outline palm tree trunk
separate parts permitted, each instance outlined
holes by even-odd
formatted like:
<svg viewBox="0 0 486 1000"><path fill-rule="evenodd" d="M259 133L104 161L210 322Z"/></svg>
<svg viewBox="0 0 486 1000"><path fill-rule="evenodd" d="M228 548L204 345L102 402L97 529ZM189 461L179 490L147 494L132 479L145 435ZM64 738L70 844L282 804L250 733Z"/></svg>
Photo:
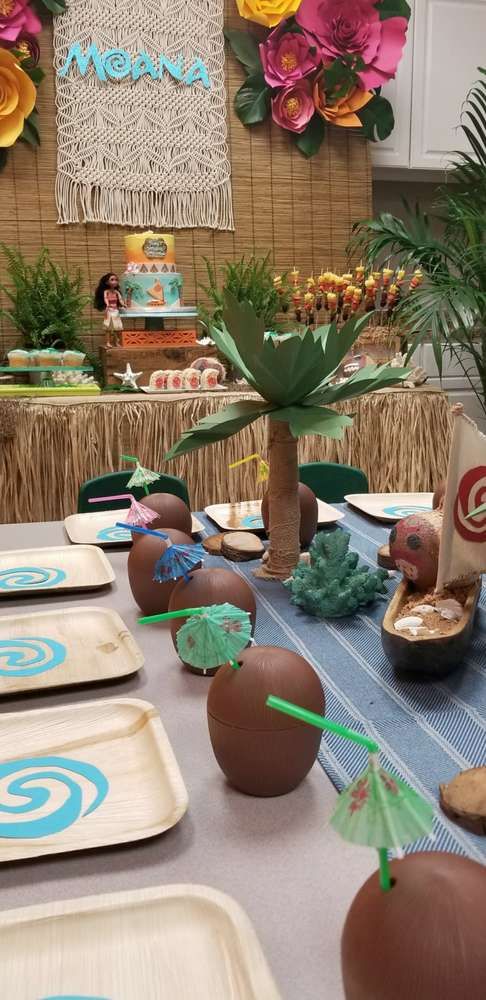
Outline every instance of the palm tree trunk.
<svg viewBox="0 0 486 1000"><path fill-rule="evenodd" d="M270 471L268 485L270 545L268 551L268 559L255 574L262 578L287 580L300 559L300 509L298 491L298 468L297 441L291 433L287 422L269 420L268 450Z"/></svg>

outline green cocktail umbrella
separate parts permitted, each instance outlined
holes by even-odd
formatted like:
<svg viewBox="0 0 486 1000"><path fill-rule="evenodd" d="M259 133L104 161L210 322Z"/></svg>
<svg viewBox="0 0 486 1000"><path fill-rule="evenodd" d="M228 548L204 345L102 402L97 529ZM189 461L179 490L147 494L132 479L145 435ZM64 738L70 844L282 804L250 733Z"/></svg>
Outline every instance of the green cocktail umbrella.
<svg viewBox="0 0 486 1000"><path fill-rule="evenodd" d="M149 494L148 485L160 479L160 475L149 469L143 467L136 456L121 455L121 459L125 461L135 463L135 469L127 484L127 488L138 487L142 487L147 495Z"/></svg>
<svg viewBox="0 0 486 1000"><path fill-rule="evenodd" d="M247 645L251 637L251 623L249 613L227 603L217 605L213 605L203 610L202 614L189 618L179 630L176 639L179 655L183 661L193 666L206 669L213 668L234 660Z"/></svg>
<svg viewBox="0 0 486 1000"><path fill-rule="evenodd" d="M176 641L179 654L184 662L203 670L214 668L228 662L235 670L240 668L235 658L247 645L251 637L251 622L249 613L229 603L224 603L198 608L189 608L140 618L139 622L143 624L170 620L183 617L188 619L178 631Z"/></svg>
<svg viewBox="0 0 486 1000"><path fill-rule="evenodd" d="M377 754L370 754L368 768L354 782L341 792L330 821L334 829L347 841L380 849L398 849L430 833L432 829L434 815L432 807L405 783L382 768L379 763Z"/></svg>
<svg viewBox="0 0 486 1000"><path fill-rule="evenodd" d="M433 824L434 812L431 806L403 782L380 767L378 758L379 746L368 738L294 704L273 696L268 696L266 705L322 729L332 732L367 748L369 752L369 764L367 769L349 786L341 792L330 821L332 826L347 841L377 848L379 857L381 888L387 892L391 887L388 853L389 848L398 849L431 832Z"/></svg>

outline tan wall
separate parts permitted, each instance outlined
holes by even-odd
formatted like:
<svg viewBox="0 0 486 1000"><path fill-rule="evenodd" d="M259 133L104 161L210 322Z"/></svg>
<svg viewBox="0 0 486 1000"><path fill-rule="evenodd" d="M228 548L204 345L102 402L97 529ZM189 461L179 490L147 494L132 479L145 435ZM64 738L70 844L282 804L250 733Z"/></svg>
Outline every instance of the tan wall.
<svg viewBox="0 0 486 1000"><path fill-rule="evenodd" d="M193 303L197 297L196 282L204 279L204 254L216 265L243 253L271 251L278 270L295 265L307 274L324 267L344 268L345 247L353 220L371 213L371 182L367 142L343 129L330 130L319 156L306 162L282 130L267 124L247 131L237 119L231 107L231 97L243 79L243 72L232 55L228 54L226 70L229 99L229 136L236 231L232 234L199 229L176 232L177 262L184 275L186 303ZM21 144L14 149L5 172L0 175L0 239L21 249L31 259L43 244L48 245L54 259L65 266L82 268L87 291L92 291L102 273L108 270L123 271L123 231L120 227L100 225L57 226L54 199L56 140L52 49L48 31L41 40L43 68L48 72L39 92L42 146L38 154ZM13 344L17 338L5 321L0 328L0 353ZM101 342L100 319L95 313L92 331L85 339L90 350ZM242 27L233 0L226 0L233 26Z"/></svg>

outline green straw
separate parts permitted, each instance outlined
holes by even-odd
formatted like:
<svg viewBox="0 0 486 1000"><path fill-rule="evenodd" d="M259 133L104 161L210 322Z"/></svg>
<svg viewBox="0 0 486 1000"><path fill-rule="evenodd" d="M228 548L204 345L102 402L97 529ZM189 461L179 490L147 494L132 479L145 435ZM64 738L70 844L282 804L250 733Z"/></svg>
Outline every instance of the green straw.
<svg viewBox="0 0 486 1000"><path fill-rule="evenodd" d="M149 623L153 623L170 620L175 618L188 617L196 615L200 615L207 611L207 607L201 607L197 608L189 608L150 616L146 616L138 619L138 623L142 624Z"/></svg>
<svg viewBox="0 0 486 1000"><path fill-rule="evenodd" d="M379 870L380 888L385 892L390 891L392 887L391 882L390 870L388 860L388 855L387 848L378 848L379 864Z"/></svg>
<svg viewBox="0 0 486 1000"><path fill-rule="evenodd" d="M299 706L275 696L269 695L266 701L268 707L273 708L307 723L327 731L334 733L360 745L365 747L371 753L378 753L380 748L375 742L364 736L353 731L348 728L333 722L320 715L309 711Z"/></svg>
<svg viewBox="0 0 486 1000"><path fill-rule="evenodd" d="M235 670L239 670L241 669L241 665L236 661L232 659L228 660L230 666Z"/></svg>

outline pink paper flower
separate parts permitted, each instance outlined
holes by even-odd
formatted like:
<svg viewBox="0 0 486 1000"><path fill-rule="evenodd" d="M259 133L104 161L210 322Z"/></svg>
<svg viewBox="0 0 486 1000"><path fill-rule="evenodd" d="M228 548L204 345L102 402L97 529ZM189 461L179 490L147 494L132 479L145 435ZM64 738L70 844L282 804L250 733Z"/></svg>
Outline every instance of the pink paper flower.
<svg viewBox="0 0 486 1000"><path fill-rule="evenodd" d="M405 44L408 23L405 17L394 17L381 21L373 0L317 0L303 0L295 17L301 27L317 39L321 48L322 57L326 61L345 54L356 54L365 62L365 69L358 73L362 86L366 89L382 86L394 76Z"/></svg>
<svg viewBox="0 0 486 1000"><path fill-rule="evenodd" d="M313 71L318 67L321 61L315 44L313 44L314 54L311 53L311 47L308 40L304 35L293 32L283 32L278 28L267 37L266 43L260 44L260 56L264 72L265 80L270 87L286 87L299 80Z"/></svg>
<svg viewBox="0 0 486 1000"><path fill-rule="evenodd" d="M16 41L21 33L34 34L38 34L41 30L42 25L36 13L29 7L28 0L0 0L0 41L11 43Z"/></svg>
<svg viewBox="0 0 486 1000"><path fill-rule="evenodd" d="M299 134L304 131L315 111L310 81L303 79L290 86L283 88L272 101L272 118L279 126Z"/></svg>

